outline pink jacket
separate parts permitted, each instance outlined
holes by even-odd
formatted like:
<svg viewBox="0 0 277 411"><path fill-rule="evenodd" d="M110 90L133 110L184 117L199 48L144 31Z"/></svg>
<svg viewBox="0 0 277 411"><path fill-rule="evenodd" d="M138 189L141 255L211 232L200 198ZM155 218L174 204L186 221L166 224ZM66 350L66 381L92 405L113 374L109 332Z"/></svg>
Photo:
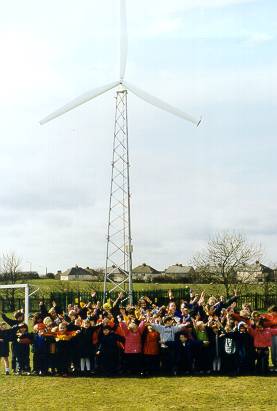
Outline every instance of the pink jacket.
<svg viewBox="0 0 277 411"><path fill-rule="evenodd" d="M266 347L270 347L272 344L272 338L270 338L274 335L277 335L277 327L276 329L272 328L261 328L263 329L249 327L248 332L253 336L254 340L254 347L259 348Z"/></svg>
<svg viewBox="0 0 277 411"><path fill-rule="evenodd" d="M143 321L139 324L138 330L135 332L130 331L127 326L125 322L120 322L120 326L122 329L124 334L125 340L125 347L124 352L127 354L134 354L141 353L142 351L142 344L141 337L145 327L145 325Z"/></svg>

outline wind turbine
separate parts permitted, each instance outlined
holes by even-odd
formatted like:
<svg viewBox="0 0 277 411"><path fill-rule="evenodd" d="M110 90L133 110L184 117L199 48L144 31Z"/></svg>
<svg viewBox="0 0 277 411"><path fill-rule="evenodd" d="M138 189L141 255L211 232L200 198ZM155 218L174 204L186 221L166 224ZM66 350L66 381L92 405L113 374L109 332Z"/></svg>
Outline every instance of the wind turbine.
<svg viewBox="0 0 277 411"><path fill-rule="evenodd" d="M111 283L112 287L110 291L125 291L126 284L128 287L128 299L132 305L132 253L133 251L131 233L130 198L130 191L128 133L127 100L127 90L148 103L170 113L188 121L197 126L201 123L201 118L196 118L158 98L153 96L128 82L125 81L125 74L127 59L128 43L127 32L126 4L125 0L120 0L120 19L121 23L120 36L120 66L119 79L114 82L89 91L81 95L50 114L39 122L42 125L54 119L108 91L117 87L116 94L116 109L114 131L113 149L112 170L110 192L109 211L106 253L106 263L104 281L104 300L107 296L108 284Z"/></svg>

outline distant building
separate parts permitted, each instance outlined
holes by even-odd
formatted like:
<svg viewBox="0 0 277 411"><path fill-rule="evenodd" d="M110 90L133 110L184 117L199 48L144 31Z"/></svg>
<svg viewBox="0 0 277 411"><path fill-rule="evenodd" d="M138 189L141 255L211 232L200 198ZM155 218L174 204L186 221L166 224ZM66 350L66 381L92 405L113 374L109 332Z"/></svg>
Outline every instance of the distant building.
<svg viewBox="0 0 277 411"><path fill-rule="evenodd" d="M60 277L58 278L63 281L74 280L84 280L97 281L101 280L101 274L98 272L88 267L86 268L85 269L76 265L77 266L68 269L64 272L58 271L56 277Z"/></svg>
<svg viewBox="0 0 277 411"><path fill-rule="evenodd" d="M191 282L194 281L195 273L195 269L191 266L187 266L180 264L170 265L166 270L165 268L164 274L166 278L169 278L175 281L187 282Z"/></svg>
<svg viewBox="0 0 277 411"><path fill-rule="evenodd" d="M276 281L277 283L277 267L275 267L274 269L273 267L272 281Z"/></svg>
<svg viewBox="0 0 277 411"><path fill-rule="evenodd" d="M155 281L155 277L156 277L162 273L149 265L148 265L145 263L142 264L136 267L132 270L132 279L135 281L141 281L150 282Z"/></svg>
<svg viewBox="0 0 277 411"><path fill-rule="evenodd" d="M114 265L112 266L107 268L107 274L108 274L110 279L111 279L115 282L119 282L123 281L126 277L124 270L119 268Z"/></svg>
<svg viewBox="0 0 277 411"><path fill-rule="evenodd" d="M240 268L237 272L237 280L240 281L247 283L257 283L267 281L273 281L274 279L274 270L262 264L258 261L257 260L254 264L246 265Z"/></svg>

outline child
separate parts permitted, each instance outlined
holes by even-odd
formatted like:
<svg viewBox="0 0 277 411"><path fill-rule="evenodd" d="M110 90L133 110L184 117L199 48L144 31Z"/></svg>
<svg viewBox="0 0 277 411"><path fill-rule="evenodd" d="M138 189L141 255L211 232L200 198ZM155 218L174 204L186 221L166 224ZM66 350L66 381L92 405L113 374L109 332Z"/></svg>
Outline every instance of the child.
<svg viewBox="0 0 277 411"><path fill-rule="evenodd" d="M57 352L57 366L58 374L65 377L68 375L70 362L70 343L71 339L77 335L79 331L67 331L67 327L65 323L60 323L58 327L58 331L55 332L55 336Z"/></svg>
<svg viewBox="0 0 277 411"><path fill-rule="evenodd" d="M277 334L277 328L271 328L265 327L265 320L261 318L257 324L256 328L250 327L248 332L253 336L254 340L254 345L256 352L256 370L258 374L267 374L269 370L269 361L268 363L269 355L269 347L271 347L272 341L272 336Z"/></svg>
<svg viewBox="0 0 277 411"><path fill-rule="evenodd" d="M219 336L221 332L222 326L222 325L218 320L210 319L208 323L207 332L209 337L210 347L211 363L212 367L212 371L216 374L220 372L221 370L221 362L220 349Z"/></svg>
<svg viewBox="0 0 277 411"><path fill-rule="evenodd" d="M160 347L159 343L160 337L158 332L154 330L151 325L148 325L145 330L142 336L143 344L143 356L144 374L148 375L148 374L152 375L158 373L160 364Z"/></svg>
<svg viewBox="0 0 277 411"><path fill-rule="evenodd" d="M36 325L36 329L37 331L40 330L44 330L45 328L45 324L43 323L43 319L44 319L41 313L35 313L33 319L33 324L34 328Z"/></svg>
<svg viewBox="0 0 277 411"><path fill-rule="evenodd" d="M0 358L3 358L5 369L5 374L8 375L10 374L9 361L9 342L14 339L17 330L14 326L14 328L7 329L6 327L6 323L0 323Z"/></svg>
<svg viewBox="0 0 277 411"><path fill-rule="evenodd" d="M77 339L76 340L78 344L78 349L79 353L78 353L80 360L80 370L82 375L86 374L85 373L85 368L87 374L90 373L91 369L91 360L94 354L93 349L93 342L92 338L95 327L92 327L89 319L84 319L82 323L81 329Z"/></svg>
<svg viewBox="0 0 277 411"><path fill-rule="evenodd" d="M144 321L140 321L139 326L136 321L131 321L127 327L125 322L120 321L119 323L124 335L125 339L124 359L125 365L125 372L133 374L137 374L142 372L141 354L142 352L142 334L144 330L145 325Z"/></svg>
<svg viewBox="0 0 277 411"><path fill-rule="evenodd" d="M236 338L238 351L238 373L243 375L252 373L254 369L254 352L253 337L249 334L247 330L248 328L246 323L240 321L237 328L238 330L236 334Z"/></svg>
<svg viewBox="0 0 277 411"><path fill-rule="evenodd" d="M170 316L166 316L164 319L164 325L157 324L153 323L150 324L155 331L159 332L160 336L161 350L161 365L162 371L166 374L176 374L176 350L175 335L184 328L184 324L173 325L173 318Z"/></svg>
<svg viewBox="0 0 277 411"><path fill-rule="evenodd" d="M119 367L119 352L120 348L119 347L118 342L124 342L125 339L119 335L113 332L109 325L104 325L100 334L99 332L99 343L96 354L98 358L98 364L100 373L104 375L112 376L118 371Z"/></svg>
<svg viewBox="0 0 277 411"><path fill-rule="evenodd" d="M273 306L268 309L268 313L264 314L263 313L263 318L265 318L265 325L266 327L270 327L273 329L277 329L277 306ZM271 357L274 368L275 366L275 371L277 371L277 335L272 335L272 339L271 344L272 342L271 349Z"/></svg>
<svg viewBox="0 0 277 411"><path fill-rule="evenodd" d="M19 324L14 345L14 348L16 357L17 371L17 375L21 375L22 373L26 373L26 375L30 375L30 346L33 340L33 335L28 332L28 328L27 324L23 323Z"/></svg>
<svg viewBox="0 0 277 411"><path fill-rule="evenodd" d="M236 335L228 323L225 327L224 332L220 336L220 349L221 357L222 371L233 376L237 375L238 367L238 350L237 346Z"/></svg>
<svg viewBox="0 0 277 411"><path fill-rule="evenodd" d="M195 354L198 350L199 346L203 344L202 342L189 338L189 334L185 331L180 331L179 336L176 346L177 371L177 374L187 374L192 373Z"/></svg>
<svg viewBox="0 0 277 411"><path fill-rule="evenodd" d="M34 326L33 341L33 345L32 349L33 353L33 373L36 375L46 375L48 370L48 346L46 338L44 335L45 324L42 323L44 325L44 329L39 322Z"/></svg>
<svg viewBox="0 0 277 411"><path fill-rule="evenodd" d="M198 341L199 341L203 343L198 346L198 348L196 356L196 366L197 370L201 373L205 372L209 373L210 372L212 367L211 360L211 348L210 346L208 332L207 332L205 324L201 321L195 321L195 331L196 337Z"/></svg>
<svg viewBox="0 0 277 411"><path fill-rule="evenodd" d="M69 353L70 359L69 357L69 362L71 365L74 374L77 376L80 370L80 355L78 343L78 339L73 337L70 341L69 346ZM80 317L76 317L78 318L75 318L74 324L67 324L67 332L71 332L71 331L75 332L81 330L82 323L82 319Z"/></svg>
<svg viewBox="0 0 277 411"><path fill-rule="evenodd" d="M43 321L45 328L43 332L43 336L44 336L47 348L46 359L47 366L47 370L51 370L51 375L55 375L57 368L57 362L56 347L55 334L52 330L55 324L54 325L53 321L51 317L45 317Z"/></svg>
<svg viewBox="0 0 277 411"><path fill-rule="evenodd" d="M1 314L4 321L11 327L16 327L20 324L24 322L24 312L21 310L14 312L14 319L12 319L8 317L3 313ZM16 372L16 356L14 344L14 342L13 340L11 345L12 355L12 369L15 374Z"/></svg>

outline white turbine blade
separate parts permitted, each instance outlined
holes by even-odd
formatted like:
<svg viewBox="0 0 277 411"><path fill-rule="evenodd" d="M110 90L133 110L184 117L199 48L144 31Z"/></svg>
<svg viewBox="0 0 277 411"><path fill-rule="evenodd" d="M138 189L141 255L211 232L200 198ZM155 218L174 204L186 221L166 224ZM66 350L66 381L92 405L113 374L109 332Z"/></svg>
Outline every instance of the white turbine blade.
<svg viewBox="0 0 277 411"><path fill-rule="evenodd" d="M126 6L126 1L124 0L120 0L120 79L122 82L125 74L127 59L128 46L127 27Z"/></svg>
<svg viewBox="0 0 277 411"><path fill-rule="evenodd" d="M124 82L124 86L138 97L151 104L159 108L168 112L184 119L191 122L197 126L201 123L201 118L196 118L169 104L153 96L142 90L141 90L134 86L129 83Z"/></svg>
<svg viewBox="0 0 277 411"><path fill-rule="evenodd" d="M42 125L58 117L75 108L104 93L112 89L121 83L117 81L101 87L97 88L85 93L78 97L74 99L65 105L50 114L39 122Z"/></svg>

